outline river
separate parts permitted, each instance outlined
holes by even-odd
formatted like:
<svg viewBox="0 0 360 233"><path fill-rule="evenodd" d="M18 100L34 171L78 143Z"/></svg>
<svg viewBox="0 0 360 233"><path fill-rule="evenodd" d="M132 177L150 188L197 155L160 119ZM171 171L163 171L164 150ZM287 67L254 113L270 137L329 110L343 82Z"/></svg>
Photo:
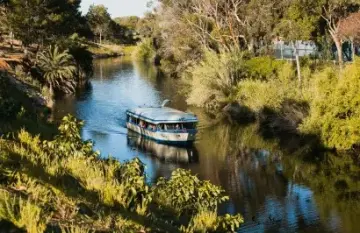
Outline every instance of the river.
<svg viewBox="0 0 360 233"><path fill-rule="evenodd" d="M99 60L94 61L95 73L91 80L92 88L81 92L76 96L57 100L53 117L57 120L70 113L86 122L82 134L85 139L95 140L95 148L100 151L104 157L110 155L122 161L138 157L145 163L149 182L155 182L159 176L169 177L174 169L179 168L189 169L200 177L224 188L232 200L222 206L220 212L225 213L241 213L246 221L238 232L337 232L341 233L360 232L360 170L355 158L349 155L338 155L326 154L310 159L303 155L307 150L306 145L291 153L277 138L264 138L259 132L259 126L255 124L242 126L219 117L206 114L200 109L187 106L184 95L179 91L181 84L178 80L162 77L153 66L134 62L127 57ZM125 109L146 105L160 105L164 99L170 99L172 107L193 112L200 118L199 133L193 148L180 148L158 144L127 131L125 127Z"/></svg>

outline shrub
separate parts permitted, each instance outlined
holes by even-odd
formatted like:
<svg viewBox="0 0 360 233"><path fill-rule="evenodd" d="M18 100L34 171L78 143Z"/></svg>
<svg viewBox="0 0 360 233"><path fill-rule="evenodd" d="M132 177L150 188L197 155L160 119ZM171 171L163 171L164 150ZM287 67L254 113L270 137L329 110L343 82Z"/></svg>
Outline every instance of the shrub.
<svg viewBox="0 0 360 233"><path fill-rule="evenodd" d="M191 175L189 171L178 169L173 172L170 180L165 180L164 178L160 178L156 185L156 189L154 191L154 197L159 205L172 209L179 215L184 214L191 214L206 210L211 211L216 211L218 204L228 200L228 197L223 195L224 191L223 190L207 181L201 181L195 176Z"/></svg>
<svg viewBox="0 0 360 233"><path fill-rule="evenodd" d="M326 147L330 148L345 149L350 149L351 147L360 143L360 97L359 93L360 83L360 61L356 60L353 64L347 65L339 77L338 71L328 68L316 74L313 82L310 96L312 100L310 106L310 115L300 128L302 132L306 133L319 134Z"/></svg>
<svg viewBox="0 0 360 233"><path fill-rule="evenodd" d="M261 56L263 57L255 57L248 60L247 60L245 65L248 73L248 78L256 79L269 80L270 80L277 77L279 69L280 70L281 69L285 62L283 61L278 61L274 59L271 57L265 56Z"/></svg>
<svg viewBox="0 0 360 233"><path fill-rule="evenodd" d="M206 51L204 57L203 61L188 70L190 91L188 95L187 101L189 104L201 107L206 107L209 109L216 109L229 98L234 92L234 88L240 80L246 76L244 61L244 54L236 51L218 54L212 51Z"/></svg>
<svg viewBox="0 0 360 233"><path fill-rule="evenodd" d="M153 61L155 57L156 52L153 46L152 40L150 38L146 38L148 39L145 39L137 45L136 49L134 51L134 55L133 53L134 58L140 61Z"/></svg>

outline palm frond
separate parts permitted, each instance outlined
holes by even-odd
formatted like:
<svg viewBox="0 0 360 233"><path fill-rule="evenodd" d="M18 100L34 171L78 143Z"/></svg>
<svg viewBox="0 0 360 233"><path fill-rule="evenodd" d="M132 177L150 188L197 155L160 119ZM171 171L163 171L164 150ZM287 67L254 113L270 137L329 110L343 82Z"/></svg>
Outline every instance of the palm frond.
<svg viewBox="0 0 360 233"><path fill-rule="evenodd" d="M73 92L75 89L75 76L77 69L73 59L72 55L70 55L68 50L60 51L58 46L50 46L49 48L38 55L37 60L39 68L42 70L45 79L48 85L64 92Z"/></svg>

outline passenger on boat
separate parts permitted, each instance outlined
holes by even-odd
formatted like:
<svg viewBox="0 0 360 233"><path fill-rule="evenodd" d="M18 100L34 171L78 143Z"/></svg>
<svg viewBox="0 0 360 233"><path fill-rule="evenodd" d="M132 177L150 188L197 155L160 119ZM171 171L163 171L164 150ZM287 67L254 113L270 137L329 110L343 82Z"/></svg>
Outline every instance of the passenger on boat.
<svg viewBox="0 0 360 233"><path fill-rule="evenodd" d="M140 127L142 128L146 128L146 126L145 122L141 120L139 124Z"/></svg>
<svg viewBox="0 0 360 233"><path fill-rule="evenodd" d="M180 130L180 128L179 124L176 124L175 128L176 130Z"/></svg>
<svg viewBox="0 0 360 233"><path fill-rule="evenodd" d="M156 130L156 129L155 125L149 124L148 127L149 130L154 130L152 131Z"/></svg>

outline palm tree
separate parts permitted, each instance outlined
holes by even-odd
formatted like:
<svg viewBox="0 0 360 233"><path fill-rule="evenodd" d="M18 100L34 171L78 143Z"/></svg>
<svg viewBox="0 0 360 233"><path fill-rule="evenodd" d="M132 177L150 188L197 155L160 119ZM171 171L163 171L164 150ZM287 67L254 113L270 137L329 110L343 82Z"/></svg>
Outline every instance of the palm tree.
<svg viewBox="0 0 360 233"><path fill-rule="evenodd" d="M73 93L75 90L76 82L74 78L75 76L76 68L73 57L69 54L68 50L60 51L57 45L53 47L51 45L48 49L39 54L37 58L37 63L39 67L43 73L44 78L50 90L50 95L53 96L54 88L66 93Z"/></svg>

